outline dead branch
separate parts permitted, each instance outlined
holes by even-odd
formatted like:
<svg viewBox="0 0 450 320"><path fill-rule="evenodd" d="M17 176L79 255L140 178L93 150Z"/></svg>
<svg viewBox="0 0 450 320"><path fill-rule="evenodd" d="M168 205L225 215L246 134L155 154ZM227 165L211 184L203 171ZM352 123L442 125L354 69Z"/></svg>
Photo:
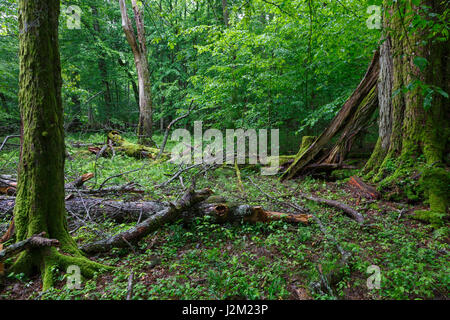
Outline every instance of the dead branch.
<svg viewBox="0 0 450 320"><path fill-rule="evenodd" d="M0 252L0 261L3 261L12 256L22 251L27 250L33 248L53 246L58 246L60 241L53 239L44 238L45 232L33 236L25 240L16 243L9 246L1 251Z"/></svg>
<svg viewBox="0 0 450 320"><path fill-rule="evenodd" d="M131 272L131 273L128 280L127 291L127 296L126 300L130 300L132 299L133 291L133 286L134 272Z"/></svg>
<svg viewBox="0 0 450 320"><path fill-rule="evenodd" d="M179 117L171 121L167 127L165 131L165 133L163 141L161 145L160 150L156 158L157 159L159 159L163 153L167 142L170 130L177 122L187 117L188 117L191 112L195 107L195 105L193 105L194 100L192 99L188 110L187 113L186 113Z"/></svg>
<svg viewBox="0 0 450 320"><path fill-rule="evenodd" d="M99 187L98 190L101 190L106 183L107 182L112 179L127 174L143 170L144 168L145 170L145 165L142 167L137 169L131 170L114 175L109 177L102 182Z"/></svg>
<svg viewBox="0 0 450 320"><path fill-rule="evenodd" d="M6 144L9 139L14 138L20 138L20 135L9 135L8 137L7 135L0 146L0 152Z"/></svg>
<svg viewBox="0 0 450 320"><path fill-rule="evenodd" d="M355 220L359 223L362 224L364 223L364 218L360 213L348 206L340 202L333 200L326 199L308 195L300 193L299 196L308 200L316 202L323 204L342 210L346 215Z"/></svg>

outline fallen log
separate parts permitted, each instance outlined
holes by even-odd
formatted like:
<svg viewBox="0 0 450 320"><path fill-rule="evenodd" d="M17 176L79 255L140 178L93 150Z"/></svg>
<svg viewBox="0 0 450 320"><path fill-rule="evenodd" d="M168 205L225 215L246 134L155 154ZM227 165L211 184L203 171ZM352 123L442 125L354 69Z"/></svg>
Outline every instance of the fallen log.
<svg viewBox="0 0 450 320"><path fill-rule="evenodd" d="M359 223L362 224L364 223L364 218L359 212L344 204L340 202L333 200L326 199L308 195L300 193L300 197L301 197L311 201L317 202L323 204L342 210L346 215L355 220Z"/></svg>
<svg viewBox="0 0 450 320"><path fill-rule="evenodd" d="M160 160L164 161L169 159L168 153L161 152L160 149L140 144L134 143L124 139L117 131L110 131L107 136L107 143L102 146L104 147L94 146L88 146L88 152L95 154L97 158L102 157L107 157L114 156L118 152L122 152L128 156L140 159L145 158L149 158L155 160Z"/></svg>
<svg viewBox="0 0 450 320"><path fill-rule="evenodd" d="M213 203L208 203L209 199L208 200L200 204L196 213L195 216L206 215L213 217L213 223L221 223L237 221L241 221L253 223L260 222L266 222L282 220L292 223L300 223L309 224L311 216L306 214L290 214L268 211L259 206L255 206L234 204L229 204L225 202ZM188 221L194 217L185 217Z"/></svg>
<svg viewBox="0 0 450 320"><path fill-rule="evenodd" d="M157 230L161 225L179 218L189 223L197 217L210 216L214 223L241 221L253 223L258 222L268 222L278 220L282 220L292 223L309 223L311 216L306 214L290 214L268 211L259 206L252 206L244 204L227 203L222 197L210 197L213 192L209 189L205 189L198 192L190 192L185 194L177 204L172 204L168 202L151 201L131 202L101 199L97 198L74 198L66 199L66 209L69 214L76 217L85 216L93 220L107 218L120 222L139 221L136 226L126 231L107 239L103 239L93 243L85 245L81 248L87 253L105 252L114 247L125 247L138 241L151 232ZM7 211L13 209L15 200L13 197L2 197L0 201L0 210ZM141 218L145 219L140 224ZM74 221L69 220L69 225Z"/></svg>
<svg viewBox="0 0 450 320"><path fill-rule="evenodd" d="M137 221L140 216L145 218L168 207L168 203L153 201L131 202L124 201L108 200L100 198L81 198L77 195L73 195L65 200L66 211L71 215L83 216L88 215L91 219L108 218L120 223L132 221ZM2 197L0 200L0 212L12 212L15 202L15 197Z"/></svg>
<svg viewBox="0 0 450 320"><path fill-rule="evenodd" d="M114 247L125 247L130 246L131 243L135 243L147 235L151 232L156 230L163 225L176 219L185 211L192 209L193 205L204 200L209 197L212 193L211 189L206 189L196 192L191 189L190 188L176 204L170 204L169 207L165 208L146 219L134 227L126 231L117 234L109 238L100 240L95 242L84 245L80 248L85 252L91 254L101 252L108 252Z"/></svg>
<svg viewBox="0 0 450 320"><path fill-rule="evenodd" d="M210 189L199 192L187 197L191 200L182 200L176 205L172 205L160 211L155 213L145 220L129 230L117 234L109 238L90 243L82 246L81 249L88 254L93 254L103 252L107 252L114 247L129 247L131 243L135 243L150 233L156 230L164 224L180 218L187 222L191 221L196 217L209 215L214 223L220 223L236 221L253 222L267 222L281 220L293 223L309 223L311 215L299 214L287 214L276 212L267 211L260 207L255 207L248 205L229 205L226 203L210 203L204 202L204 196L210 194Z"/></svg>
<svg viewBox="0 0 450 320"><path fill-rule="evenodd" d="M0 176L0 194L13 195L15 194L17 186L17 182L15 177L9 176ZM94 173L87 173L77 178L73 181L65 184L66 191L75 191L82 187L84 183L88 181L94 177Z"/></svg>
<svg viewBox="0 0 450 320"><path fill-rule="evenodd" d="M119 223L126 222L137 221L141 218L146 219L161 211L170 208L170 203L157 201L141 201L131 202L116 200L107 200L99 198L82 198L74 195L66 199L65 203L66 209L69 215L83 216L88 215L91 219L96 220L107 218L115 221ZM220 197L210 197L188 211L184 212L182 216L184 220L189 221L196 217L208 215L212 216L213 222L218 223L237 221L243 220L247 222L267 222L277 220L283 220L293 223L309 223L309 215L295 215L269 211L264 210L262 207L230 203ZM15 201L15 197L4 197L0 199L0 211L12 211Z"/></svg>
<svg viewBox="0 0 450 320"><path fill-rule="evenodd" d="M113 142L115 147L116 151L123 152L127 155L131 157L140 158L149 158L154 159L158 156L160 149L154 148L143 145L130 142L122 138L117 131L112 131L108 133L108 139Z"/></svg>
<svg viewBox="0 0 450 320"><path fill-rule="evenodd" d="M59 241L55 239L51 239L45 238L45 232L41 233L33 236L25 240L16 243L11 245L0 251L0 261L3 261L12 256L13 256L22 251L33 248L45 247L54 246L59 246Z"/></svg>

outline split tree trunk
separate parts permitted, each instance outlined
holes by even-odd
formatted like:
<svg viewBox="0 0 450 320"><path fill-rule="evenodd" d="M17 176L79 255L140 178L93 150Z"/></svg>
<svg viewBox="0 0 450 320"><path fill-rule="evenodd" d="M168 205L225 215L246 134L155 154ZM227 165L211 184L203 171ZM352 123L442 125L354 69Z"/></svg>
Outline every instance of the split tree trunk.
<svg viewBox="0 0 450 320"><path fill-rule="evenodd" d="M131 0L135 21L137 33L137 39L136 37L130 20L127 11L125 0L119 0L120 8L122 19L122 25L128 42L133 52L136 69L138 77L139 101L140 114L139 116L138 135L140 144L154 146L152 139L152 101L150 77L145 34L143 17L139 7L135 0Z"/></svg>
<svg viewBox="0 0 450 320"><path fill-rule="evenodd" d="M392 190L393 194L400 194L416 200L423 190L430 204L430 211L417 213L416 218L438 224L442 222L442 217L448 210L450 190L450 174L444 161L450 149L448 144L450 116L449 103L442 91L449 92L449 81L450 67L448 62L449 46L448 36L435 34L435 30L427 29L420 24L413 30L413 18L428 20L434 19L429 12L442 16L446 8L446 4L438 0L422 0L417 6L416 1L405 0L393 2L384 1L385 11L383 40L380 50L380 55L376 54L367 74L352 96L344 105L330 125L314 143L304 152L300 154L282 178L293 178L313 161L324 162L343 161L342 151L347 152L350 140L347 133L355 131L352 125L365 122L364 117L376 102L370 97L377 92L379 107L379 138L372 154L364 169L365 178L377 183L386 191ZM344 134L331 152L321 158L318 154L330 139L344 127ZM364 105L364 100L371 101L366 107L358 109L358 105Z"/></svg>
<svg viewBox="0 0 450 320"><path fill-rule="evenodd" d="M376 87L379 74L379 52L376 51L364 78L354 92L346 102L326 130L305 150L301 149L293 163L285 172L282 177L282 180L292 178L299 175L303 171L312 163L321 164L328 164L341 163L350 149L356 135L363 129L370 119L377 106L377 91ZM334 136L340 133L342 133L338 142L330 152L325 155L319 155Z"/></svg>

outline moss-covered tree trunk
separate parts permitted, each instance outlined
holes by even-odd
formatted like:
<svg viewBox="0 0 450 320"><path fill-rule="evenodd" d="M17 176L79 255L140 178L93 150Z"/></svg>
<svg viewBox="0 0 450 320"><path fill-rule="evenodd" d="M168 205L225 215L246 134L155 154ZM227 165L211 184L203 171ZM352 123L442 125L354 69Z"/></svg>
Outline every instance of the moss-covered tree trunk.
<svg viewBox="0 0 450 320"><path fill-rule="evenodd" d="M389 1L385 1L384 37L381 49L379 92L380 109L379 130L379 139L370 159L365 168L366 177L386 188L400 191L409 197L416 198L420 189L426 191L430 204L430 214L422 214L422 218L428 215L429 220L436 221L436 215L443 215L448 208L449 174L445 167L444 158L448 152L449 114L449 101L438 93L437 86L448 93L448 53L449 43L440 41L427 29L408 30L412 24L412 19L419 17L429 20L430 16L426 15L420 6L427 6L432 13L443 14L445 5L443 1L423 0L419 6L412 5L413 1L400 1L391 5ZM427 105L426 101L430 96L430 90L434 91L432 95L432 101ZM419 181L414 181L413 177L421 177Z"/></svg>
<svg viewBox="0 0 450 320"><path fill-rule="evenodd" d="M64 201L64 162L65 156L63 122L63 112L61 96L61 74L58 39L58 20L60 8L60 0L20 0L19 5L20 52L20 84L19 101L22 121L21 134L21 146L16 203L14 210L16 233L16 241L20 241L44 231L49 238L57 239L60 243L60 248L43 248L22 252L10 270L23 273L29 274L39 270L43 276L43 290L53 285L53 267L64 268L70 265L78 265L85 276L91 276L95 269L101 266L83 257L75 242L68 234Z"/></svg>

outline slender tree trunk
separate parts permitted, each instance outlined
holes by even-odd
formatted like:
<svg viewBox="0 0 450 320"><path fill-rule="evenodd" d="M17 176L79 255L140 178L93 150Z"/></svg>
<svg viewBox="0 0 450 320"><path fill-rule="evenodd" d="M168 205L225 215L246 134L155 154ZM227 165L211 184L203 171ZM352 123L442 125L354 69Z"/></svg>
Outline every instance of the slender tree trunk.
<svg viewBox="0 0 450 320"><path fill-rule="evenodd" d="M139 90L135 80L132 74L129 70L128 67L128 63L120 58L119 57L118 61L121 66L125 68L124 69L126 73L132 87L133 92L135 99L137 107L139 107Z"/></svg>
<svg viewBox="0 0 450 320"><path fill-rule="evenodd" d="M8 107L6 96L2 93L0 93L0 99L2 103L4 110L4 111L9 112Z"/></svg>
<svg viewBox="0 0 450 320"><path fill-rule="evenodd" d="M40 270L43 276L43 290L53 285L53 267L65 268L69 265L78 265L86 276L92 275L97 265L83 257L75 242L68 233L64 203L64 165L65 153L61 91L61 74L58 37L58 20L60 8L60 0L19 0L20 57L19 102L22 122L21 133L21 145L16 203L14 210L14 217L16 232L16 241L21 241L44 231L49 238L58 240L61 246L61 251L72 255L67 257L53 248L38 248L22 252L12 267L12 271L30 274L35 269Z"/></svg>
<svg viewBox="0 0 450 320"><path fill-rule="evenodd" d="M106 123L109 123L109 120L112 115L112 100L110 84L108 77L108 73L106 61L105 54L102 50L99 55L98 60L98 66L103 87L104 87L104 94L103 94L105 106L104 112L104 116L106 120ZM98 14L97 9L93 6L93 10L94 20L93 27L97 37L100 37L101 31L98 19Z"/></svg>
<svg viewBox="0 0 450 320"><path fill-rule="evenodd" d="M138 76L139 100L140 115L139 116L138 135L140 144L153 145L152 136L152 101L150 76L144 26L143 17L139 8L135 0L131 0L133 10L135 19L137 34L137 39L136 37L130 20L127 11L125 0L119 0L122 19L122 25L128 42L133 52L135 64Z"/></svg>
<svg viewBox="0 0 450 320"><path fill-rule="evenodd" d="M222 0L223 16L224 23L227 28L229 25L229 20L228 5L227 0Z"/></svg>

